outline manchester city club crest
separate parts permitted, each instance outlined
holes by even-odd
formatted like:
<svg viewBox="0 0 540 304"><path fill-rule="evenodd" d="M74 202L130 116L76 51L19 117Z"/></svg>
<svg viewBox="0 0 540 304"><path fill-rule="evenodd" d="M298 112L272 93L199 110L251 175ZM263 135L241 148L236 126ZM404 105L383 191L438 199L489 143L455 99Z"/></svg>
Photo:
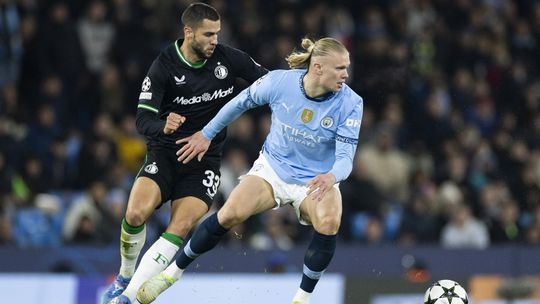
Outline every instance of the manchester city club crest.
<svg viewBox="0 0 540 304"><path fill-rule="evenodd" d="M308 109L304 109L302 112L301 117L302 122L306 123L306 124L310 122L313 118L313 113L314 112Z"/></svg>
<svg viewBox="0 0 540 304"><path fill-rule="evenodd" d="M333 119L330 117L325 117L321 122L321 126L324 128L328 129L328 128L332 127L333 123Z"/></svg>
<svg viewBox="0 0 540 304"><path fill-rule="evenodd" d="M158 172L158 168L155 161L154 163L153 161L153 163L146 166L144 170L148 173L151 174L156 174Z"/></svg>
<svg viewBox="0 0 540 304"><path fill-rule="evenodd" d="M218 61L218 64L214 70L214 75L215 73L216 78L221 79L223 79L227 77L228 73L228 69L225 66L221 65Z"/></svg>

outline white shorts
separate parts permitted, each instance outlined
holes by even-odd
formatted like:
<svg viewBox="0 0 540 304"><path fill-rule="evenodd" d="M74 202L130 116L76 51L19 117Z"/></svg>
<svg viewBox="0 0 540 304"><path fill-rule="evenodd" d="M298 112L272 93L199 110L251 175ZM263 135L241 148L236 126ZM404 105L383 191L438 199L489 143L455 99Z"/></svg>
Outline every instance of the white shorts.
<svg viewBox="0 0 540 304"><path fill-rule="evenodd" d="M287 183L280 178L268 162L262 153L254 163L253 167L247 172L245 176L250 175L257 176L262 178L269 183L272 187L276 205L274 209L276 209L289 204L295 209L297 217L300 223L304 225L312 225L302 218L300 212L300 206L301 204L307 196L308 187L304 185L292 184ZM334 187L339 192L339 184L335 184ZM239 178L242 179L243 176Z"/></svg>

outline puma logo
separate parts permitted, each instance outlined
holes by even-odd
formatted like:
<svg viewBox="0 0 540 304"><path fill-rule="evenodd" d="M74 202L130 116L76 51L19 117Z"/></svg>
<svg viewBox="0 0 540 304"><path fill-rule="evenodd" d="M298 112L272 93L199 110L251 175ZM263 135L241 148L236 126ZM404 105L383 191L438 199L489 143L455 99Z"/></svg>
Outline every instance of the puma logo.
<svg viewBox="0 0 540 304"><path fill-rule="evenodd" d="M281 105L285 108L287 113L289 114L290 110L290 107L289 107L284 103L282 101Z"/></svg>

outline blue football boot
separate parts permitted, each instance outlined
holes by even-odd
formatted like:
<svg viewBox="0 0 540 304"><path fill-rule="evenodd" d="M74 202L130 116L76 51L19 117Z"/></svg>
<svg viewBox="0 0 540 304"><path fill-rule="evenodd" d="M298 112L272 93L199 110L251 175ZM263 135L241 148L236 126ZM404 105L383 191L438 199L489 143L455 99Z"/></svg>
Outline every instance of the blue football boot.
<svg viewBox="0 0 540 304"><path fill-rule="evenodd" d="M124 296L125 295L121 295L113 299L108 303L113 304L131 304L131 302L128 297Z"/></svg>
<svg viewBox="0 0 540 304"><path fill-rule="evenodd" d="M107 304L112 303L111 301L121 295L129 284L130 280L129 278L125 278L118 274L116 278L107 289L102 298L101 304ZM128 302L118 302L121 303L130 303Z"/></svg>

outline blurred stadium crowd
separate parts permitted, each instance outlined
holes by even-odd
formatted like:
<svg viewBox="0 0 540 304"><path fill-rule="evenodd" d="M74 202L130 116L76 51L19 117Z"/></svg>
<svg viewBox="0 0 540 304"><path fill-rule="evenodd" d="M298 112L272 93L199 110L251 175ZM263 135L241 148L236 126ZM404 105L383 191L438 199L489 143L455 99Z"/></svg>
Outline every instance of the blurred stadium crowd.
<svg viewBox="0 0 540 304"><path fill-rule="evenodd" d="M351 52L350 84L364 99L364 116L355 166L350 178L341 184L344 207L341 240L352 243L409 245L436 244L450 248L482 248L505 243L540 245L540 2L531 0L444 0L324 1L290 0L263 1L247 0L209 0L222 14L221 42L239 47L269 69L286 68L284 57L294 49L305 34L315 38L329 35L344 42ZM155 0L69 1L23 0L0 0L0 245L27 247L60 246L67 244L116 245L130 187L145 157L145 141L135 131L134 116L142 79L156 54L182 32L178 16L191 1ZM221 197L215 205L220 205L255 158L269 128L268 111L258 110L243 116L231 126L222 169ZM306 239L306 230L298 225L292 208L284 208L252 219L232 233L227 243L247 245L262 249L278 247L285 250ZM152 240L168 221L167 205L149 222Z"/></svg>

